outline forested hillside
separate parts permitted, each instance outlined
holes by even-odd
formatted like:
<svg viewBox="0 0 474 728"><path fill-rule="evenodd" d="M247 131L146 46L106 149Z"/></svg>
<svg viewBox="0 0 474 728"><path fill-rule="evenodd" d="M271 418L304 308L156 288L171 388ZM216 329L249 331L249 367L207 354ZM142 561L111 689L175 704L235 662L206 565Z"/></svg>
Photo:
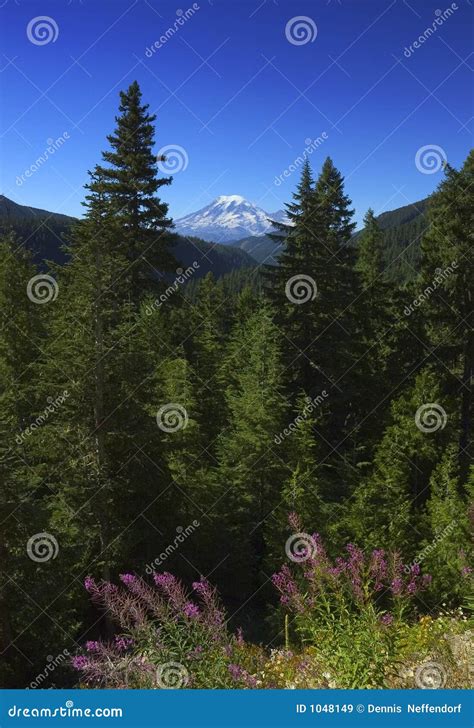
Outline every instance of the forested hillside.
<svg viewBox="0 0 474 728"><path fill-rule="evenodd" d="M16 204L4 196L0 196L0 232L6 235L10 232L14 233L24 248L32 252L34 262L44 268L45 261L63 264L67 259L67 253L64 248L72 227L77 222L76 218ZM174 249L178 268L186 268L196 262L193 277L200 278L211 272L217 278L232 271L255 266L255 260L243 250L229 246L209 243L196 237L184 237L174 234L170 242Z"/></svg>
<svg viewBox="0 0 474 728"><path fill-rule="evenodd" d="M197 237L176 235L173 244L176 258L181 267L187 267L197 260L199 266L194 277L198 279L210 272L217 278L232 271L262 265L277 265L282 243L266 235L252 236L236 241L234 245L210 243ZM77 219L67 216L16 204L4 196L0 196L0 229L3 233L14 232L27 248L33 252L33 260L40 265L46 260L63 263L66 258L63 249L69 230ZM413 278L417 271L420 257L420 241L426 226L426 199L416 203L381 214L377 219L383 234L383 257L387 275L401 281ZM356 244L361 232L357 231L351 240Z"/></svg>
<svg viewBox="0 0 474 728"><path fill-rule="evenodd" d="M329 157L318 171L306 163L286 208L289 223L278 223L279 266L266 266L259 282L254 278L249 257L229 248L215 255L197 240L186 243L204 253L208 274L198 282L183 257L183 240L174 236L165 194L171 178L158 176L154 121L135 81L121 96L116 126L85 190L86 215L79 221L54 221L54 237L68 229L65 256L46 270L38 268L30 249L50 255L50 238L46 242L26 218L2 239L0 249L0 298L3 317L0 339L0 494L1 536L0 629L2 685L28 686L44 668L47 655L72 655L45 678L42 687L53 685L157 687L150 677L157 664L182 662L190 687L414 686L393 667L438 655L441 635L462 632L462 615L449 611L436 623L440 610L465 609L470 572L469 507L473 486L470 446L472 433L473 152L459 170L448 166L431 201L376 218L370 209L353 246L353 210L340 172ZM419 254L409 252L410 277L392 274L391 263L424 229ZM449 667L449 686L465 685L465 675ZM267 649L286 645L281 670ZM240 625L244 635L227 636Z"/></svg>
<svg viewBox="0 0 474 728"><path fill-rule="evenodd" d="M427 226L426 212L427 206L427 199L384 213L377 217L377 221L382 232L382 252L386 276L401 282L411 279L417 274L419 266L422 236ZM269 235L262 236L251 236L236 242L235 245L243 249L255 258L258 262L275 265L282 249L281 242ZM356 245L363 230L354 233L351 239L352 244Z"/></svg>

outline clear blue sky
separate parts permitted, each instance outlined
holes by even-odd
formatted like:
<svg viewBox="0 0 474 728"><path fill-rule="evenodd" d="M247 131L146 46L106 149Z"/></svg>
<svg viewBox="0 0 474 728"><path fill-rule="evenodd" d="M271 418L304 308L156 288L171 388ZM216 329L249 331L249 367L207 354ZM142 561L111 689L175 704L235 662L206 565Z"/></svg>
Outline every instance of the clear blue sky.
<svg viewBox="0 0 474 728"><path fill-rule="evenodd" d="M278 187L273 182L305 149L305 139L326 133L328 138L310 157L317 173L325 156L330 155L346 177L346 185L360 220L369 204L379 213L429 195L441 180L441 173L422 174L415 165L416 150L427 145L439 145L453 165L460 166L472 144L472 6L468 0L457 0L457 9L407 58L403 51L433 24L435 12L452 6L445 0L200 0L193 16L149 58L145 51L177 20L176 11L192 7L192 0L5 0L0 0L0 28L3 56L0 61L1 115L1 191L17 202L75 215L81 214L82 187L114 127L119 91L136 78L151 109L157 111L156 146L179 145L185 149L190 163L162 193L174 218L198 209L220 194L240 194L273 212L289 199L299 176L294 174ZM40 14L53 18L59 32L55 41L38 46L27 38L27 23ZM295 16L308 16L318 28L314 41L296 45L285 36L286 23ZM15 182L47 147L47 140L66 133L70 136L62 147L20 186Z"/></svg>

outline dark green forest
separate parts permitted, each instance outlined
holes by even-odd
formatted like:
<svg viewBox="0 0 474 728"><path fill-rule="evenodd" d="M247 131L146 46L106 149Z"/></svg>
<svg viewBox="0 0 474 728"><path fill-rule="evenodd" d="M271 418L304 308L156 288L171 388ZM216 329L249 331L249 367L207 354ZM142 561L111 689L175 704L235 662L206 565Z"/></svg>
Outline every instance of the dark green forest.
<svg viewBox="0 0 474 728"><path fill-rule="evenodd" d="M155 122L135 81L121 96L115 127L85 189L84 217L53 229L65 242L60 257L42 236L31 246L31 222L3 219L0 252L1 333L0 338L0 564L0 679L3 687L27 687L60 652L76 655L85 641L108 640L116 634L113 616L88 597L83 580L117 583L124 572L147 580L156 571L175 575L188 587L203 576L218 588L232 631L241 625L247 643L274 648L296 643L297 622L285 620L276 589L286 589L274 574L286 560L285 547L291 534L318 534L331 560L353 543L366 555L381 548L432 577L415 599L413 620L445 609L467 609L470 571L473 477L471 454L474 338L472 331L473 260L472 256L474 152L459 170L446 164L438 189L428 200L401 209L389 225L368 209L362 230L355 234L354 214L341 173L329 157L318 170L305 163L287 207L288 223L276 223L270 243L281 248L277 265L257 264L244 250L229 249L175 236L165 194L173 179L159 176L155 145ZM79 678L66 660L40 686L76 685Z"/></svg>

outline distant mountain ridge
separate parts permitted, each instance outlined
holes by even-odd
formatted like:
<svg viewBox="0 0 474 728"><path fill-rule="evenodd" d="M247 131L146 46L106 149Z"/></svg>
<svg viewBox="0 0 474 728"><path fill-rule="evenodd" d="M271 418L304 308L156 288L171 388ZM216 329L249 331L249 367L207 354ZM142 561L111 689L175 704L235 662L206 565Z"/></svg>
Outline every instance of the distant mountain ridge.
<svg viewBox="0 0 474 728"><path fill-rule="evenodd" d="M47 259L62 264L67 259L61 248L71 227L77 220L76 218L32 207L20 205L0 194L0 233L14 232L21 243L32 252L35 262L42 267ZM245 250L231 246L218 245L193 237L184 238L175 234L172 250L179 267L186 268L196 261L199 265L193 277L200 278L210 272L217 278L239 269L255 267L256 261Z"/></svg>
<svg viewBox="0 0 474 728"><path fill-rule="evenodd" d="M0 220L10 219L14 220L22 218L38 219L49 218L54 218L55 221L73 222L76 218L60 213L53 213L49 211L19 204L10 199L5 196L0 194Z"/></svg>
<svg viewBox="0 0 474 728"><path fill-rule="evenodd" d="M384 234L384 258L390 278L404 279L412 277L419 263L421 238L427 226L426 214L428 199L423 200L380 214L377 219ZM260 264L276 265L282 245L272 239L267 235L261 236L247 236L240 240L234 241L233 245L246 251ZM358 230L353 236L352 240L355 246L362 230Z"/></svg>
<svg viewBox="0 0 474 728"><path fill-rule="evenodd" d="M227 244L249 236L258 236L270 232L273 228L271 220L279 222L285 219L284 211L268 212L239 195L223 195L218 197L206 206L197 211L175 220L175 228L178 233L186 236L193 235L208 241Z"/></svg>
<svg viewBox="0 0 474 728"><path fill-rule="evenodd" d="M244 235L239 239L233 239L233 235L242 228L236 218L248 213L251 219L252 229L262 229L266 224L267 232L272 229L267 217L279 221L286 220L284 212L268 213L261 212L265 217L265 223L259 213L255 219L254 210L259 209L238 195L218 197L220 211L229 217L221 218L220 225L226 220L231 222L230 233L232 240L225 240L222 244L210 242L199 236L183 233L179 220L175 222L177 231L173 251L180 266L186 267L196 261L200 264L194 277L199 278L211 270L216 277L227 275L233 271L245 268L249 269L261 264L277 265L281 246L265 233ZM35 261L41 266L46 259L63 264L66 255L60 250L65 236L77 218L19 204L0 194L0 233L13 230L19 238L33 253ZM418 266L420 254L420 241L427 224L426 213L428 198L384 213L377 218L384 233L384 258L390 277L402 280L412 277ZM361 231L357 231L352 238L355 245ZM220 236L224 231L219 227ZM204 225L200 228L205 231Z"/></svg>
<svg viewBox="0 0 474 728"><path fill-rule="evenodd" d="M405 280L413 277L418 269L421 252L421 240L428 224L426 216L429 198L424 199L404 206L400 208L382 213L377 219L384 234L384 260L389 276L394 279ZM362 231L357 231L352 238L356 245L358 237Z"/></svg>

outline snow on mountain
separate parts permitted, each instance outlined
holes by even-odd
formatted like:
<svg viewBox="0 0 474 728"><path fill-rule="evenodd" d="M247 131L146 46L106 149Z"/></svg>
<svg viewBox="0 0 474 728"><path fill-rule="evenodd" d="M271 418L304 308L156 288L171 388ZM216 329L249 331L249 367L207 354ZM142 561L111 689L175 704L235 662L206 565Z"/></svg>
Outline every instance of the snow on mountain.
<svg viewBox="0 0 474 728"><path fill-rule="evenodd" d="M175 221L176 232L183 235L199 237L207 241L222 243L229 243L250 236L258 236L266 234L274 229L268 219L274 219L280 222L285 216L284 212L268 213L239 195L224 195L217 198L204 208L179 219Z"/></svg>

